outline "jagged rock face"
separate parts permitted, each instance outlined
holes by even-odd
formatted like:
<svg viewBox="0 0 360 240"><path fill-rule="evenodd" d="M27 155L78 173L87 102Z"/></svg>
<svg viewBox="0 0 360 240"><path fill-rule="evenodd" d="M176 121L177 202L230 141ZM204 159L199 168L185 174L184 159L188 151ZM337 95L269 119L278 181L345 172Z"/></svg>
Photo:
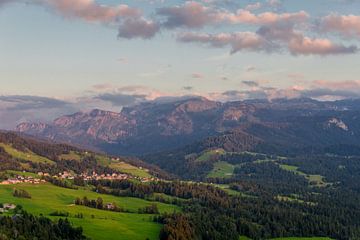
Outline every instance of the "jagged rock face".
<svg viewBox="0 0 360 240"><path fill-rule="evenodd" d="M18 125L16 129L20 132L25 132L29 134L32 134L32 132L37 133L41 133L45 131L46 129L50 127L48 124L42 123L22 123Z"/></svg>
<svg viewBox="0 0 360 240"><path fill-rule="evenodd" d="M270 101L264 100L257 100L222 103L208 100L204 98L194 98L165 102L147 102L131 107L124 108L120 113L105 111L96 109L90 112L81 112L57 118L51 124L39 123L21 123L16 130L20 132L59 141L63 141L88 146L106 146L107 151L117 150L121 153L139 153L164 150L178 147L213 136L218 136L233 131L242 131L264 142L270 141L279 145L293 141L299 145L314 144L325 142L335 142L341 139L351 143L355 142L354 138L360 134L360 124L357 120L358 114L358 107L355 101L345 102L319 102L311 99L279 100Z"/></svg>
<svg viewBox="0 0 360 240"><path fill-rule="evenodd" d="M17 127L17 131L29 134L50 138L56 140L65 140L69 142L85 141L88 142L92 140L98 140L108 142L113 142L119 138L133 134L133 130L136 123L137 122L129 121L123 114L106 111L98 110L97 109L87 113L81 112L60 117L54 120L52 124L34 123L22 123Z"/></svg>
<svg viewBox="0 0 360 240"><path fill-rule="evenodd" d="M328 128L335 127L336 127L345 131L349 131L349 129L347 125L341 120L336 118L330 118L332 119L328 120L327 124L326 124Z"/></svg>

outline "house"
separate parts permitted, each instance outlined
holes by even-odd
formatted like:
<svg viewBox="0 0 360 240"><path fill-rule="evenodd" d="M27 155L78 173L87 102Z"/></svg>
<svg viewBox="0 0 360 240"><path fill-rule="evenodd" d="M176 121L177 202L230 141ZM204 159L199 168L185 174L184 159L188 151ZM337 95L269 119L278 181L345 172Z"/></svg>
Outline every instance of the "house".
<svg viewBox="0 0 360 240"><path fill-rule="evenodd" d="M0 213L4 213L10 211L8 210L13 210L17 207L16 206L15 204L5 203L4 203L2 208L0 208Z"/></svg>
<svg viewBox="0 0 360 240"><path fill-rule="evenodd" d="M3 205L3 209L8 210L12 210L16 208L16 205L15 204L5 203Z"/></svg>
<svg viewBox="0 0 360 240"><path fill-rule="evenodd" d="M113 210L115 208L114 204L110 203L107 203L105 206L105 208L109 210Z"/></svg>

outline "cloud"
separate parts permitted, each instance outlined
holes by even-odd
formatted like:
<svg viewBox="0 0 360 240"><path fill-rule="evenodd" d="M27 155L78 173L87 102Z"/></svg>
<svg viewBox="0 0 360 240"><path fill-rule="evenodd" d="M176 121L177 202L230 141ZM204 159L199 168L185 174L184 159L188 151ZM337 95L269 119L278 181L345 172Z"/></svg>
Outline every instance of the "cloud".
<svg viewBox="0 0 360 240"><path fill-rule="evenodd" d="M254 66L247 66L245 69L246 72L252 72L256 70L256 67Z"/></svg>
<svg viewBox="0 0 360 240"><path fill-rule="evenodd" d="M281 5L282 4L280 0L268 0L267 2L269 6L273 7L277 7Z"/></svg>
<svg viewBox="0 0 360 240"><path fill-rule="evenodd" d="M56 108L63 107L69 104L68 103L68 102L51 98L34 96L18 95L11 95L9 96L0 96L0 102L4 103L8 103L7 104L6 110L26 110L50 108Z"/></svg>
<svg viewBox="0 0 360 240"><path fill-rule="evenodd" d="M291 54L296 55L320 55L325 56L325 55L348 54L352 54L357 52L358 48L353 45L349 46L345 46L341 44L334 43L328 39L320 38L312 38L305 36L301 32L294 30L294 25L290 23L291 24L279 24L271 26L264 26L260 27L257 33L269 41L287 48Z"/></svg>
<svg viewBox="0 0 360 240"><path fill-rule="evenodd" d="M217 22L218 20L217 12L210 8L204 6L200 3L193 1L187 1L184 5L180 6L176 6L163 8L158 9L157 14L161 16L167 17L163 25L167 28L185 27L192 28L200 28L206 25Z"/></svg>
<svg viewBox="0 0 360 240"><path fill-rule="evenodd" d="M128 59L126 58L118 58L117 61L121 63L128 63Z"/></svg>
<svg viewBox="0 0 360 240"><path fill-rule="evenodd" d="M146 20L141 18L142 19L128 19L122 22L122 23L119 28L118 38L124 38L128 39L137 38L148 39L153 38L160 29L160 26L155 22Z"/></svg>
<svg viewBox="0 0 360 240"><path fill-rule="evenodd" d="M322 18L320 22L320 30L324 31L325 32L335 32L345 37L349 38L353 37L358 38L360 38L360 16L352 15L342 15L334 14L334 13L329 15Z"/></svg>
<svg viewBox="0 0 360 240"><path fill-rule="evenodd" d="M18 124L22 122L31 121L40 121L45 122L53 120L54 118L64 114L69 114L79 110L79 108L77 108L71 103L66 101L45 97L34 96L16 95L7 95L5 96L0 96L0 129L13 129Z"/></svg>
<svg viewBox="0 0 360 240"><path fill-rule="evenodd" d="M219 17L222 21L227 22L234 24L247 23L245 24L267 25L285 22L286 23L298 23L305 22L310 16L304 11L297 12L293 13L282 13L280 14L272 12L266 12L258 14L255 14L247 10L241 9L234 14L232 13L222 13Z"/></svg>
<svg viewBox="0 0 360 240"><path fill-rule="evenodd" d="M161 10L166 12L168 17L165 25L172 27L182 26L192 28L198 28L208 24L223 22L229 22L233 24L238 24L243 23L261 25L256 32L211 33L187 32L182 33L177 36L178 41L186 43L199 43L207 46L219 48L230 47L232 54L245 50L259 52L280 52L285 50L294 55L321 55L319 56L346 54L355 54L359 49L354 45L346 46L341 43L336 43L326 38L309 37L302 32L295 29L308 20L309 16L306 12L302 11L295 13L279 13L267 12L259 14L254 14L247 10L241 9L234 14L226 11L216 11L195 2L187 2L185 5Z"/></svg>
<svg viewBox="0 0 360 240"><path fill-rule="evenodd" d="M326 88L335 90L340 89L351 90L356 91L360 91L360 80L356 80L340 81L334 82L323 80L317 80L312 82L313 87L322 88Z"/></svg>
<svg viewBox="0 0 360 240"><path fill-rule="evenodd" d="M0 7L8 3L13 2L10 0L0 0Z"/></svg>
<svg viewBox="0 0 360 240"><path fill-rule="evenodd" d="M304 55L323 55L346 54L352 54L357 52L358 48L357 47L353 45L349 46L345 46L341 44L336 44L327 39L314 39L307 37L303 37L301 38L296 38L292 39L289 43L289 50L292 54L297 55L299 54Z"/></svg>
<svg viewBox="0 0 360 240"><path fill-rule="evenodd" d="M116 21L120 18L132 18L141 16L141 11L137 9L129 7L128 5L109 6L103 5L97 3L93 0L39 0L37 1L48 6L55 10L57 12L65 17L74 18L79 18L86 21L91 22L111 22Z"/></svg>
<svg viewBox="0 0 360 240"><path fill-rule="evenodd" d="M326 98L331 97L331 99L338 99L355 98L359 98L360 96L359 92L352 91L348 90L344 90L340 89L339 90L335 90L324 88L320 88L318 89L313 89L305 90L301 92L301 96L304 97L319 99L323 99Z"/></svg>
<svg viewBox="0 0 360 240"><path fill-rule="evenodd" d="M183 90L189 91L193 90L193 87L191 86L185 86L184 85Z"/></svg>
<svg viewBox="0 0 360 240"><path fill-rule="evenodd" d="M360 98L360 80L350 81L343 81L333 82L322 80L320 81L313 81L310 86L306 87L297 85L282 89L278 88L261 86L260 84L252 84L255 82L249 81L242 81L243 84L251 86L251 89L241 90L231 90L223 92L217 92L209 93L207 97L213 100L223 101L221 102L230 101L234 101L250 99L267 99L269 100L281 98L286 98L290 99L295 98L311 98L319 100L335 100L351 98Z"/></svg>
<svg viewBox="0 0 360 240"><path fill-rule="evenodd" d="M113 6L103 5L98 3L94 0L36 0L29 3L31 3L44 6L67 18L74 19L80 19L87 22L96 23L101 23L111 25L119 25L118 37L127 39L136 38L150 39L158 32L160 28L159 24L153 21L147 20L142 16L142 11L124 4ZM11 1L5 0L0 0L0 4ZM28 2L21 0L15 0L11 2Z"/></svg>
<svg viewBox="0 0 360 240"><path fill-rule="evenodd" d="M242 81L242 85L243 84L249 87L258 87L259 85L257 82L253 81Z"/></svg>
<svg viewBox="0 0 360 240"><path fill-rule="evenodd" d="M182 5L163 8L158 9L157 14L166 18L162 25L168 28L186 27L189 28L201 28L208 25L221 24L248 24L265 25L283 22L294 22L298 23L306 21L310 16L304 11L292 13L284 13L266 12L258 14L250 12L259 8L263 5L260 3L250 4L243 9L239 9L234 13L229 11L216 9L215 8L207 7L198 2L192 1L187 1Z"/></svg>
<svg viewBox="0 0 360 240"><path fill-rule="evenodd" d="M177 40L181 42L188 43L193 43L191 42L203 44L213 47L221 48L222 47L230 46L232 54L242 50L257 51L270 51L273 49L269 45L267 41L256 33L248 32L229 33L211 34L204 34L191 32L183 33L177 36Z"/></svg>
<svg viewBox="0 0 360 240"><path fill-rule="evenodd" d="M107 90L110 89L110 90L114 88L113 84L107 83L99 83L101 84L96 84L91 87L95 90L101 90L99 91L103 90Z"/></svg>
<svg viewBox="0 0 360 240"><path fill-rule="evenodd" d="M96 97L93 98L109 101L115 96L120 96L119 99L123 96L133 96L138 100L153 100L160 97L164 96L168 96L172 95L172 94L160 91L156 89L149 87L141 85L135 85L121 86L121 87L111 84L104 84L103 83L104 87L103 89L95 88L96 91L91 94Z"/></svg>
<svg viewBox="0 0 360 240"><path fill-rule="evenodd" d="M305 77L304 74L300 73L289 73L288 76L288 78L296 80L303 79Z"/></svg>
<svg viewBox="0 0 360 240"><path fill-rule="evenodd" d="M263 6L263 4L259 2L258 2L251 4L247 5L244 9L248 11L251 11L259 9Z"/></svg>
<svg viewBox="0 0 360 240"><path fill-rule="evenodd" d="M209 46L218 48L230 46L232 54L245 50L259 52L278 52L285 49L289 51L293 55L319 55L324 56L328 55L351 54L355 53L359 50L356 45L345 46L341 44L334 43L328 39L320 38L312 38L305 36L300 32L294 29L295 25L290 22L285 24L277 24L269 26L263 26L258 29L257 32L243 32L231 33L209 34L192 32L188 32L178 35L177 40L186 43L200 43Z"/></svg>
<svg viewBox="0 0 360 240"><path fill-rule="evenodd" d="M190 76L193 78L198 79L204 78L204 76L200 73L194 73Z"/></svg>
<svg viewBox="0 0 360 240"><path fill-rule="evenodd" d="M132 105L146 100L146 98L145 100L146 95L133 95L118 93L103 93L105 94L101 94L95 97L95 99L100 99L100 100L109 102L114 106L118 106L120 107Z"/></svg>

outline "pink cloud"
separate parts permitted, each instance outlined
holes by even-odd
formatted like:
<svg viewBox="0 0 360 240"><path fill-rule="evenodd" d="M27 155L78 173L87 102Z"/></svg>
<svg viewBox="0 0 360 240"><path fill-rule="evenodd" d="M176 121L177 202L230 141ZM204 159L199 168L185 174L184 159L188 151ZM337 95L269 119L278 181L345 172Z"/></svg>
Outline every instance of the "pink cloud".
<svg viewBox="0 0 360 240"><path fill-rule="evenodd" d="M232 50L231 49L231 53L235 53L242 50L248 50L252 51L265 50L267 49L267 44L265 40L260 36L254 33L250 32L229 33L211 34L206 34L187 32L189 33L184 33L178 36L178 41L185 42L195 42L208 45L214 47L221 47L230 46Z"/></svg>
<svg viewBox="0 0 360 240"><path fill-rule="evenodd" d="M201 73L194 73L190 76L192 76L192 78L200 79L204 77Z"/></svg>
<svg viewBox="0 0 360 240"><path fill-rule="evenodd" d="M235 14L229 13L225 13L219 14L220 18L224 21L234 24L242 23L262 25L279 23L280 22L285 22L287 23L292 22L303 22L307 20L309 16L305 11L301 11L296 13L285 13L279 14L271 12L265 12L257 15L247 10L240 9Z"/></svg>
<svg viewBox="0 0 360 240"><path fill-rule="evenodd" d="M199 2L189 1L180 6L162 8L157 11L158 15L166 17L164 24L165 27L172 28L180 27L197 28L201 28L207 25L210 25L223 23L240 24L244 23L247 24L273 24L281 22L305 22L310 16L304 11L292 13L282 13L280 14L272 12L266 12L258 14L255 14L250 11L262 7L261 2L246 6L246 9L240 9L235 13L223 10L220 10L205 6Z"/></svg>
<svg viewBox="0 0 360 240"><path fill-rule="evenodd" d="M350 81L352 80L345 81L333 82L325 80L317 80L313 82L314 87L329 88L327 89L340 90L340 89L347 90L360 90L360 80L356 80Z"/></svg>
<svg viewBox="0 0 360 240"><path fill-rule="evenodd" d="M217 21L217 12L208 7L206 7L200 3L193 1L189 1L184 4L185 5L163 8L159 9L157 13L161 16L165 16L167 18L164 24L165 27L172 28L185 26L191 28L200 28L206 25L214 23Z"/></svg>
<svg viewBox="0 0 360 240"><path fill-rule="evenodd" d="M352 15L343 15L331 14L327 16L323 18L322 18L320 26L321 30L327 32L336 32L346 37L360 37L360 16Z"/></svg>
<svg viewBox="0 0 360 240"><path fill-rule="evenodd" d="M302 33L294 31L292 27L280 28L273 26L260 29L257 33L251 32L224 33L216 34L209 34L189 32L178 35L178 41L186 43L199 43L217 48L230 46L232 54L245 50L258 52L262 51L269 52L278 51L285 48L293 55L322 55L320 56L339 54L349 54L356 53L358 50L356 46L346 46L334 43L328 39L313 38L305 37Z"/></svg>
<svg viewBox="0 0 360 240"><path fill-rule="evenodd" d="M357 47L353 46L351 46L347 47L341 44L336 44L327 39L321 39L305 37L300 37L302 38L295 38L291 39L288 46L291 53L295 55L299 54L304 55L319 55L342 54L349 54L357 52Z"/></svg>
<svg viewBox="0 0 360 240"><path fill-rule="evenodd" d="M137 9L131 8L127 5L109 6L101 5L97 3L93 0L41 0L41 2L48 5L53 8L58 12L66 17L79 18L91 22L109 22L117 20L117 18L122 17L137 17L141 15L141 12Z"/></svg>
<svg viewBox="0 0 360 240"><path fill-rule="evenodd" d="M245 10L251 11L256 10L262 7L263 6L262 3L258 2L255 2L257 3L247 5L245 8Z"/></svg>
<svg viewBox="0 0 360 240"><path fill-rule="evenodd" d="M119 30L118 37L130 39L134 38L138 38L149 39L155 36L156 33L160 30L160 26L155 22L146 20L142 18L137 18L135 19L127 19L123 22L119 28Z"/></svg>

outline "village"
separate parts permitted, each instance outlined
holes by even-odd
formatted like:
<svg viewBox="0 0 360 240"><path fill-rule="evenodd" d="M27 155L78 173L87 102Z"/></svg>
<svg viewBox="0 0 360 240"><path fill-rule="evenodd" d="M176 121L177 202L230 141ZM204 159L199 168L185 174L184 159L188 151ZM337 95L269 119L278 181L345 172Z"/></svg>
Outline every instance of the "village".
<svg viewBox="0 0 360 240"><path fill-rule="evenodd" d="M36 178L29 176L23 176L17 175L17 176L10 178L1 182L0 181L0 185L9 185L23 183L28 183L37 184L41 183L46 182L44 179Z"/></svg>
<svg viewBox="0 0 360 240"><path fill-rule="evenodd" d="M84 181L99 180L121 180L134 179L143 182L159 181L159 179L154 177L138 177L123 173L103 174L99 174L93 171L92 174L83 173L79 175L66 171L64 171L52 176L48 173L40 172L36 173L38 177L27 176L23 176L19 174L7 179L0 182L0 185L10 185L24 183L38 184L46 182L46 177L51 177L57 179L62 179L73 180L77 177L83 179Z"/></svg>

